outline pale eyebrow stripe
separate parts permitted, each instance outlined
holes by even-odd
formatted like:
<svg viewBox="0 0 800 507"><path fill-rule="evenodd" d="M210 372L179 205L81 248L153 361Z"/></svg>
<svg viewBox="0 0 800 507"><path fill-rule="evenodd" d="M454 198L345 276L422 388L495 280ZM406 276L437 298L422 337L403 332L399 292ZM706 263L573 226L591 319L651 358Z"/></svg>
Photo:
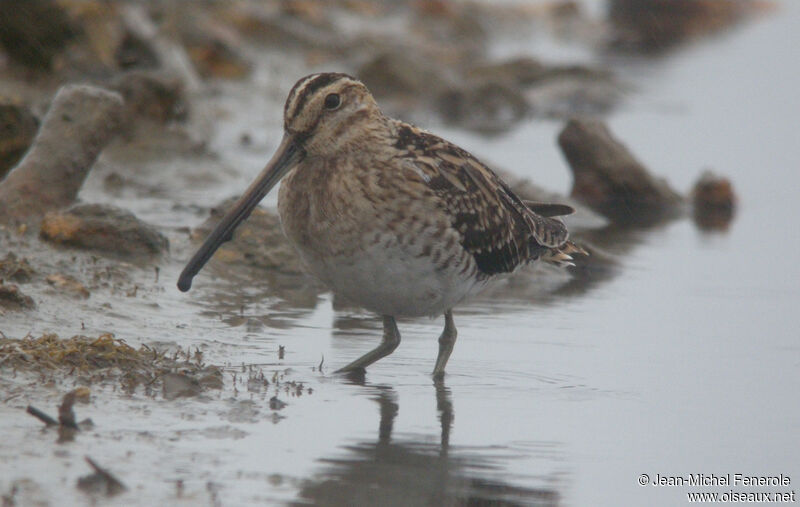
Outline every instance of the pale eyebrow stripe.
<svg viewBox="0 0 800 507"><path fill-rule="evenodd" d="M347 75L339 73L331 73L329 74L317 74L300 83L294 93L295 99L289 102L294 104L295 107L287 108L287 118L295 116L302 108L311 96L316 93L319 89L323 88L341 79L346 78L351 79Z"/></svg>

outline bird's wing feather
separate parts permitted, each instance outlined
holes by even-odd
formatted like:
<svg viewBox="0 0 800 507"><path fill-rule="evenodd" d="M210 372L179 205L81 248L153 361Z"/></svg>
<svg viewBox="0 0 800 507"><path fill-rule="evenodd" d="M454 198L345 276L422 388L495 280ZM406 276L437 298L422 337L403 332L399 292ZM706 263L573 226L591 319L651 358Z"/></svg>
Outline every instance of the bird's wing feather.
<svg viewBox="0 0 800 507"><path fill-rule="evenodd" d="M567 216L575 213L575 209L568 205L552 203L544 203L535 201L523 200L523 203L533 212L545 217L550 217Z"/></svg>
<svg viewBox="0 0 800 507"><path fill-rule="evenodd" d="M396 147L403 149L403 156L425 183L435 194L452 219L452 227L459 232L462 238L461 244L475 259L479 269L487 275L513 271L519 265L537 258L548 249L559 247L567 241L568 234L565 225L559 220L538 214L529 208L496 174L466 151L438 137L411 127L403 127L411 131L404 132L405 145ZM545 214L560 214L570 208L566 206L541 207Z"/></svg>

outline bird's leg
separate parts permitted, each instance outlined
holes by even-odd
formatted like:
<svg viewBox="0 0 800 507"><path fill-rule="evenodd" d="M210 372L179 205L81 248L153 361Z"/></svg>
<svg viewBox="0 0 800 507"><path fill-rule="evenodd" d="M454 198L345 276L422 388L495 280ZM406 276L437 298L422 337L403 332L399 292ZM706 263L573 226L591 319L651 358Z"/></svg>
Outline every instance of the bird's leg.
<svg viewBox="0 0 800 507"><path fill-rule="evenodd" d="M336 373L347 373L363 369L394 351L400 343L401 339L394 317L390 316L383 316L383 339L379 346L335 372Z"/></svg>
<svg viewBox="0 0 800 507"><path fill-rule="evenodd" d="M445 367L453 349L457 336L457 331L455 327L451 308L445 312L445 327L439 338L439 351L433 373L434 379L439 379L443 377L445 372Z"/></svg>
<svg viewBox="0 0 800 507"><path fill-rule="evenodd" d="M441 428L440 447L440 456L447 457L449 450L449 439L454 420L453 407L450 390L445 386L444 379L440 377L434 379L434 385L436 393L436 403L440 421Z"/></svg>

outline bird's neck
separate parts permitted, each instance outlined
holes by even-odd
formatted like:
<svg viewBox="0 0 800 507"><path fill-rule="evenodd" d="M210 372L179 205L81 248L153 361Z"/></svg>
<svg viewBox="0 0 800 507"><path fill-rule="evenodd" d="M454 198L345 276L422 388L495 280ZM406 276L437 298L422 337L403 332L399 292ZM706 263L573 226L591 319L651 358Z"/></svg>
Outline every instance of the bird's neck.
<svg viewBox="0 0 800 507"><path fill-rule="evenodd" d="M345 122L326 132L320 132L307 142L306 149L309 156L328 159L357 158L373 159L380 156L386 146L391 146L393 131L390 119L386 118L378 111L373 111L363 117L358 118L357 121Z"/></svg>

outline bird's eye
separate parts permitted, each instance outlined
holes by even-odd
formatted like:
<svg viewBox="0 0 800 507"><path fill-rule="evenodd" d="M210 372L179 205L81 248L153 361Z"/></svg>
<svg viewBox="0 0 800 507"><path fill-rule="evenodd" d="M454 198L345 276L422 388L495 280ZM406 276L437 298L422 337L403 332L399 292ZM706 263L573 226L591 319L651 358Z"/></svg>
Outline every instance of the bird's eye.
<svg viewBox="0 0 800 507"><path fill-rule="evenodd" d="M324 103L325 108L330 110L334 110L340 106L341 102L340 95L333 93L326 96Z"/></svg>

